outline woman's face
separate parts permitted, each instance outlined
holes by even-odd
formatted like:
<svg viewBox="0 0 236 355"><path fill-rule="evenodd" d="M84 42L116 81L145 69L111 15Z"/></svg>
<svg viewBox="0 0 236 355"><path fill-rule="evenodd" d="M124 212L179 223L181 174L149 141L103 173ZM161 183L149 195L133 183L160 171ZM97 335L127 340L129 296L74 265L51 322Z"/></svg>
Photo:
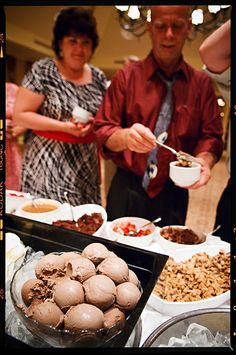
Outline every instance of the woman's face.
<svg viewBox="0 0 236 355"><path fill-rule="evenodd" d="M84 64L88 62L90 60L92 53L92 40L88 37L85 35L70 35L63 37L60 44L60 48L62 53L63 61L72 69L76 70L82 68Z"/></svg>

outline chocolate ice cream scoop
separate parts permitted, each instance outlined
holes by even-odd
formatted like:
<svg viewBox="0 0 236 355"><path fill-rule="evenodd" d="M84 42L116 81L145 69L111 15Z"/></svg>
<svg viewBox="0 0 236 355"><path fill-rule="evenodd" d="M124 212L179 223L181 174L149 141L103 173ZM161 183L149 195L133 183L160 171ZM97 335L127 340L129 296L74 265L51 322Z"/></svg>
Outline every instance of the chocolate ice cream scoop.
<svg viewBox="0 0 236 355"><path fill-rule="evenodd" d="M137 286L130 282L125 282L117 286L116 301L118 307L123 311L129 311L135 308L141 296L141 292L139 290Z"/></svg>
<svg viewBox="0 0 236 355"><path fill-rule="evenodd" d="M40 259L36 265L35 270L36 277L40 279L58 277L64 275L64 262L60 257L60 256L56 254L51 253L44 256Z"/></svg>
<svg viewBox="0 0 236 355"><path fill-rule="evenodd" d="M74 258L78 258L76 257L80 256L80 254L76 252L72 252L74 251L70 252L65 252L60 255L60 260L63 260L65 267L67 262L72 260Z"/></svg>
<svg viewBox="0 0 236 355"><path fill-rule="evenodd" d="M132 283L138 287L140 286L140 282L137 276L133 270L129 269L129 279L128 281Z"/></svg>
<svg viewBox="0 0 236 355"><path fill-rule="evenodd" d="M120 323L125 321L125 314L117 308L116 307L112 307L110 308L104 312L104 325L106 328L110 328L115 325L115 324Z"/></svg>
<svg viewBox="0 0 236 355"><path fill-rule="evenodd" d="M74 306L76 305L84 302L84 293L82 284L78 281L67 279L65 278L58 282L55 286L55 288L53 298L56 303L61 309L63 311L67 311L70 306Z"/></svg>
<svg viewBox="0 0 236 355"><path fill-rule="evenodd" d="M83 303L76 306L70 308L66 314L64 320L64 329L67 329L72 331L76 331L85 329L96 330L104 327L104 317L103 313L100 309L93 305Z"/></svg>
<svg viewBox="0 0 236 355"><path fill-rule="evenodd" d="M42 300L47 298L47 289L42 280L40 280L36 278L32 279L30 279L25 282L22 287L21 291L21 295L24 302L27 307L28 307L34 298L40 299Z"/></svg>
<svg viewBox="0 0 236 355"><path fill-rule="evenodd" d="M108 249L103 244L99 243L91 243L83 250L81 255L89 259L96 265L97 265L101 262L106 258L108 257L110 253Z"/></svg>
<svg viewBox="0 0 236 355"><path fill-rule="evenodd" d="M55 303L50 300L46 300L43 302L33 301L26 311L26 315L43 324L52 326L58 328L60 327L63 322L64 316L63 312L60 309Z"/></svg>
<svg viewBox="0 0 236 355"><path fill-rule="evenodd" d="M78 281L83 282L89 278L90 277L96 274L95 266L92 261L84 257L80 256L77 256L79 257L73 259L67 263L66 268L66 276L70 277L70 278Z"/></svg>
<svg viewBox="0 0 236 355"><path fill-rule="evenodd" d="M96 306L102 310L104 310L110 307L115 301L116 291L116 287L113 281L108 277L104 275L96 275L91 277L83 283L83 285L85 292L85 296L86 302L87 302Z"/></svg>
<svg viewBox="0 0 236 355"><path fill-rule="evenodd" d="M109 277L117 284L128 281L129 279L129 271L127 263L122 259L118 257L113 257L113 256L107 258L98 265L97 270L99 274L101 274L105 275Z"/></svg>

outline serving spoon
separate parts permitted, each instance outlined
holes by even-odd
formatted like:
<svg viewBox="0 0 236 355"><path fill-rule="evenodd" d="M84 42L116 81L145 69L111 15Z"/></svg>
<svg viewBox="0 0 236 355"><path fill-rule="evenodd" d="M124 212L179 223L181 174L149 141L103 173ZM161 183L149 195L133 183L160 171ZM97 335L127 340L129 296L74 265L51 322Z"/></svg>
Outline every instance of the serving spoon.
<svg viewBox="0 0 236 355"><path fill-rule="evenodd" d="M188 163L195 162L199 163L197 159L191 155L182 151L177 152L176 150L160 142L156 139L156 144L157 144L162 147L170 151L175 155L176 155L177 159L180 163L181 165L185 166L187 162Z"/></svg>
<svg viewBox="0 0 236 355"><path fill-rule="evenodd" d="M127 236L133 236L140 232L143 228L148 226L148 225L156 223L160 221L161 221L161 217L157 217L159 218L154 219L156 220L150 221L147 223L146 223L135 231L129 231L131 232L124 234Z"/></svg>
<svg viewBox="0 0 236 355"><path fill-rule="evenodd" d="M69 201L68 197L68 193L66 190L64 193L64 197L70 208L70 210L73 222L74 222L76 227L78 228L79 226L77 220L75 218L73 208Z"/></svg>

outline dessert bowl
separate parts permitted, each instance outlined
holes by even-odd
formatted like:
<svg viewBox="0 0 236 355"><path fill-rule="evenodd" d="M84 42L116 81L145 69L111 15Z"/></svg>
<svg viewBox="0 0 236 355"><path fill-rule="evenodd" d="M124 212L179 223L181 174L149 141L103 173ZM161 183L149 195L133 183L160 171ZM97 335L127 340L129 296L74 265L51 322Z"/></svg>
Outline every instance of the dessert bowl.
<svg viewBox="0 0 236 355"><path fill-rule="evenodd" d="M116 219L111 222L108 228L108 238L114 241L117 241L121 243L141 248L149 245L153 240L156 237L157 233L155 224L146 219L138 217L123 217ZM140 228L142 229L137 234L136 232ZM141 228L143 226L148 223L150 223L145 227Z"/></svg>
<svg viewBox="0 0 236 355"><path fill-rule="evenodd" d="M158 233L158 242L165 251L168 251L180 249L188 249L196 246L205 245L207 242L207 237L205 236L199 236L191 229L186 226L176 225L172 225L170 226L165 226L159 229L157 233Z"/></svg>
<svg viewBox="0 0 236 355"><path fill-rule="evenodd" d="M16 214L26 218L31 219L38 221L43 221L48 217L60 211L62 204L58 201L53 199L39 198L31 198L31 200L26 202L20 206L18 210L17 209Z"/></svg>
<svg viewBox="0 0 236 355"><path fill-rule="evenodd" d="M57 221L62 221L57 225L61 224L60 227L72 229L82 232L86 234L90 234L96 236L102 236L107 220L107 214L105 209L101 205L95 204L85 204L74 207L71 207L64 205L60 212L50 216L44 220L45 223L54 224L59 222ZM99 220L101 217L101 222L99 223L99 227L92 233L86 232L86 228L81 229L80 222L76 227L75 225L77 220L82 218L84 219L87 215L92 217L95 214L99 214ZM74 226L75 227L71 228L73 221L73 217L75 220ZM89 221L85 221L83 222L89 226ZM71 208L73 209L73 215L72 217ZM67 222L68 225L66 225L66 220Z"/></svg>
<svg viewBox="0 0 236 355"><path fill-rule="evenodd" d="M201 165L198 163L194 162L193 161L191 166L183 167L185 166L180 166L179 161L174 161L169 163L169 176L173 182L177 185L182 187L189 186L193 184L197 181L199 180L200 176L201 169Z"/></svg>
<svg viewBox="0 0 236 355"><path fill-rule="evenodd" d="M102 308L98 309L87 299L83 302L74 306L67 306L65 310L60 306L64 313L63 322L60 314L60 324L52 326L44 323L46 317L50 323L52 317L50 314L54 313L54 308L46 312L43 308L37 309L38 305L45 305L48 301L55 306L59 305L58 298L58 287L60 288L61 283L73 280L66 274L65 278L56 273L60 270L55 271L54 257L62 256L68 258L68 253L70 258L70 262L80 259L81 255L77 252L61 253L52 253L42 256L41 252L34 255L23 264L14 274L10 287L10 291L12 302L18 316L23 324L32 334L53 347L98 347L103 345L122 331L129 316L135 309L135 305L133 309L125 311L125 317L121 318L117 315L113 318L112 323L106 326L105 318L103 327L96 326L101 321L97 319L97 313L90 312L76 317L73 315L69 321L69 313L74 311L77 306L89 305L102 314ZM69 286L66 291L60 294L60 302L64 299L67 303L75 293ZM86 322L89 317L89 324L91 325L90 329L75 329L77 323ZM87 290L86 282L94 277L92 276L82 283L75 281L71 281L81 285L81 291L84 287L84 295L86 295ZM27 282L35 280L37 274L37 285L25 286ZM63 323L64 325L71 323L72 329L63 329ZM55 279L56 281L55 286L51 287ZM117 290L116 302L118 302L118 292ZM107 318L107 322L110 322L112 318ZM47 261L41 262L46 256ZM53 322L58 315L53 316ZM107 294L103 293L105 300ZM49 265L52 261L53 268ZM27 310L31 307L30 314ZM35 318L40 317L43 321ZM123 284L121 282L117 287ZM138 303L138 297L135 302ZM34 291L34 296L31 295ZM62 259L66 263L65 259ZM104 315L105 317L106 309Z"/></svg>
<svg viewBox="0 0 236 355"><path fill-rule="evenodd" d="M13 190L6 190L6 212L9 213L13 213L23 204L31 200L32 198L30 194L31 193L27 193Z"/></svg>

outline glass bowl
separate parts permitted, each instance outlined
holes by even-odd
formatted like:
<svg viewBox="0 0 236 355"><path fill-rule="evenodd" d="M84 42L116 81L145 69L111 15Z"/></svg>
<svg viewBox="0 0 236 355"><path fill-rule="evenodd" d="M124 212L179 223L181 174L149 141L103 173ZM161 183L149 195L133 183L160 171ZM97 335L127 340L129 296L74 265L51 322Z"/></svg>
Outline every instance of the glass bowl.
<svg viewBox="0 0 236 355"><path fill-rule="evenodd" d="M127 319L128 319L129 315L127 315L126 320L116 323L110 328L103 328L96 330L86 330L74 331L57 329L54 327L42 324L26 315L22 307L25 307L21 293L22 285L28 280L35 277L35 267L42 255L36 255L32 257L21 266L14 274L10 287L10 293L12 302L16 312L22 323L35 337L48 344L53 347L99 347L104 345L107 343L117 335L121 333ZM59 255L62 253L52 253Z"/></svg>

